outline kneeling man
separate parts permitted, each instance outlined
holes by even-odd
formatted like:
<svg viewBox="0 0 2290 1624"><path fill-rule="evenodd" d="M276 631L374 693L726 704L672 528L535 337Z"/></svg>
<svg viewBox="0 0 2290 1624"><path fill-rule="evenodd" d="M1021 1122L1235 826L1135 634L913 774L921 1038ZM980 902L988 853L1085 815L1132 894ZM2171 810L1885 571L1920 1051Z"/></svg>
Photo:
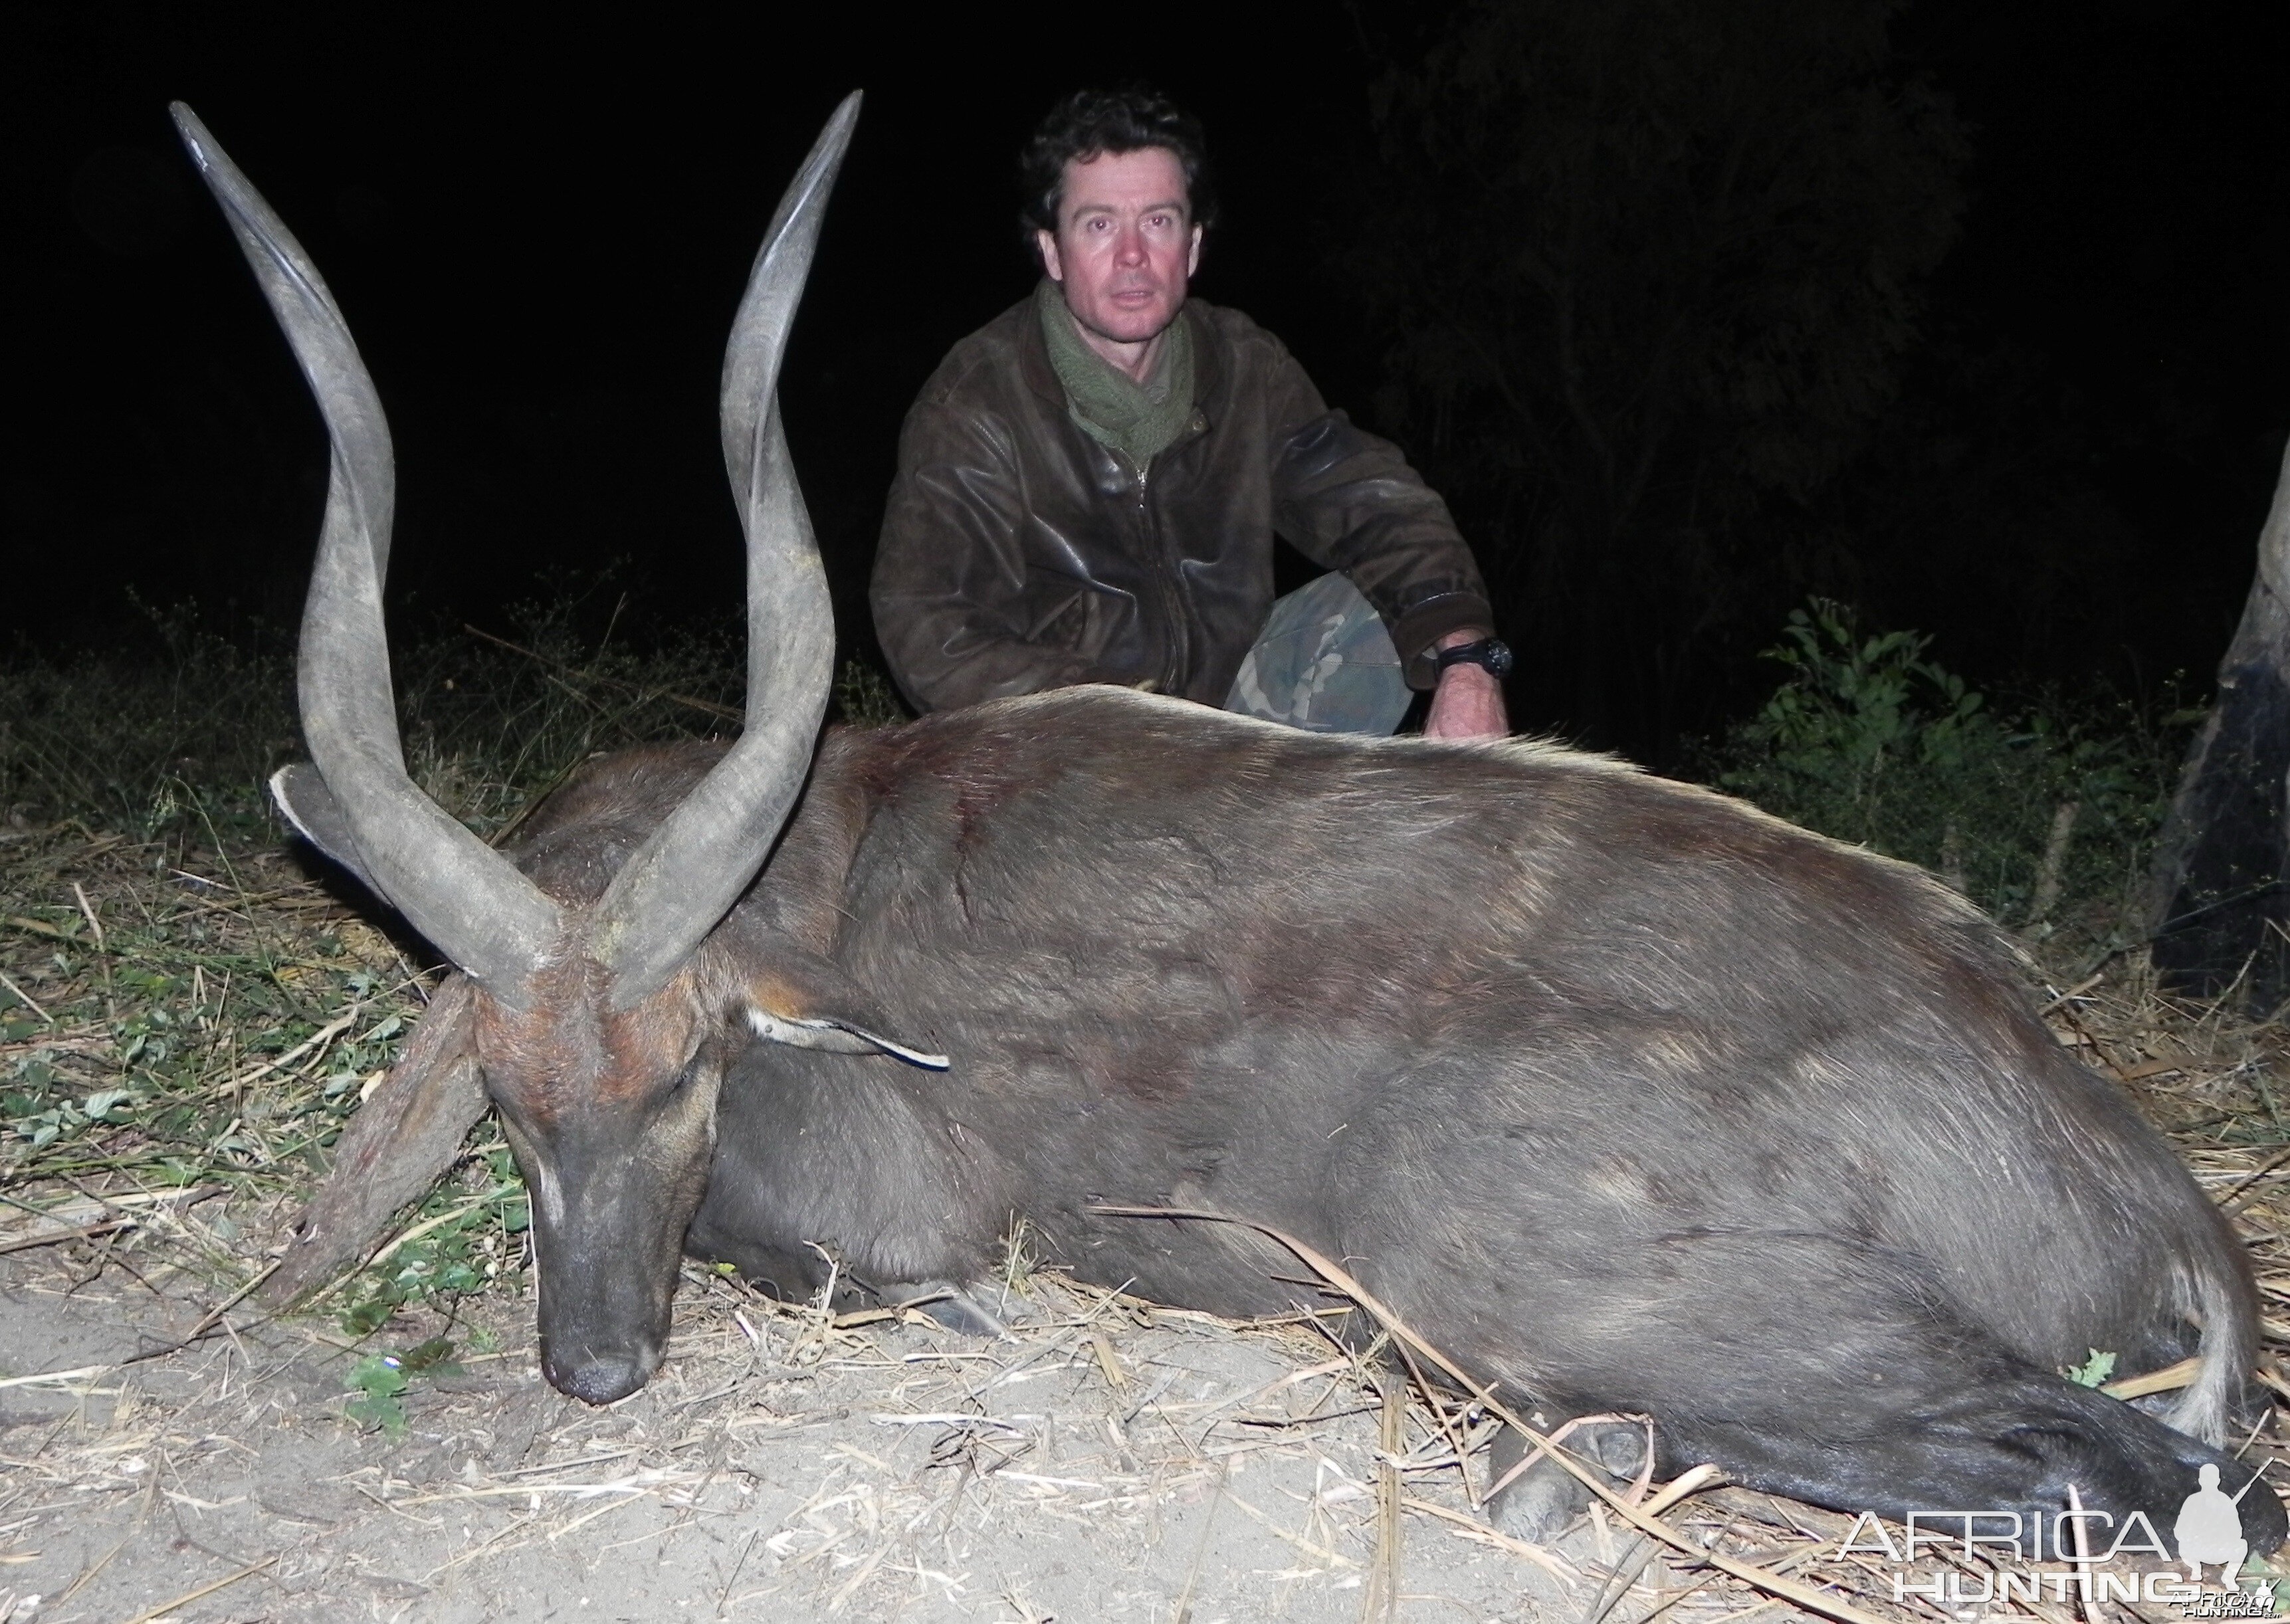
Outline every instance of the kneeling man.
<svg viewBox="0 0 2290 1624"><path fill-rule="evenodd" d="M1330 409L1280 341L1239 313L1186 297L1213 211L1198 124L1158 95L1085 91L1055 108L1024 154L1029 220L1045 274L1035 294L954 347L906 420L870 593L879 639L901 690L925 711L1088 681L1134 685L1325 731L1390 732L1413 690L1433 692L1424 731L1452 739L1506 732L1500 677L1509 667L1477 568L1443 503L1393 447ZM1272 540L1276 532L1333 572L1274 604Z"/></svg>

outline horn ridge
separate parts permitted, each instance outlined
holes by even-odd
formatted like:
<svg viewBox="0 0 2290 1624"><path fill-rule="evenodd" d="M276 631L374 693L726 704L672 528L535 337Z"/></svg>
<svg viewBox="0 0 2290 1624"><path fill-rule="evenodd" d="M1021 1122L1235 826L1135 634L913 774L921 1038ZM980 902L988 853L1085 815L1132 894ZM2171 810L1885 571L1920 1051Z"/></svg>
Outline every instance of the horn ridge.
<svg viewBox="0 0 2290 1624"><path fill-rule="evenodd" d="M787 339L819 240L825 206L856 123L861 98L855 91L837 107L784 194L756 261L726 347L720 407L725 460L748 544L749 683L743 735L726 756L622 866L597 907L587 945L590 956L614 972L614 1005L626 1008L662 985L726 912L757 874L801 789L831 685L835 629L825 575L787 445L775 390Z"/></svg>
<svg viewBox="0 0 2290 1624"><path fill-rule="evenodd" d="M496 993L511 996L562 930L562 908L420 790L406 773L396 721L381 599L394 516L394 452L382 405L338 305L299 243L188 107L176 101L170 110L196 166L223 212L318 404L331 444L329 489L298 653L298 686L304 733L320 774L338 804L364 870L378 889L433 944Z"/></svg>

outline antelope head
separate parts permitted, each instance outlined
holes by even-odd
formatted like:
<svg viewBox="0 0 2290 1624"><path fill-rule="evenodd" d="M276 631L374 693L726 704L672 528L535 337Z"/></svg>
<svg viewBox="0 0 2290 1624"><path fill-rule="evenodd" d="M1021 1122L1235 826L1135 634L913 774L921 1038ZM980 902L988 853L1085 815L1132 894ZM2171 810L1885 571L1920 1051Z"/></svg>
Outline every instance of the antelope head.
<svg viewBox="0 0 2290 1624"><path fill-rule="evenodd" d="M869 1046L866 1036L773 1004L736 954L709 939L758 870L799 793L829 692L834 638L828 589L777 412L776 379L829 196L859 111L855 92L833 115L781 203L752 272L727 348L721 386L722 446L748 541L749 669L745 730L721 761L644 837L597 851L591 883L545 890L429 799L407 776L397 726L382 607L394 508L393 447L377 393L332 297L295 239L187 107L172 108L184 141L236 236L316 398L332 441L331 484L298 652L300 710L313 764L283 769L271 787L295 828L353 872L466 973L467 994L432 1012L465 1026L429 1048L467 1055L481 1071L532 1194L543 1369L554 1386L591 1403L610 1402L644 1385L665 1346L681 1240L707 1180L718 1085L727 1062L754 1030L829 1047Z"/></svg>

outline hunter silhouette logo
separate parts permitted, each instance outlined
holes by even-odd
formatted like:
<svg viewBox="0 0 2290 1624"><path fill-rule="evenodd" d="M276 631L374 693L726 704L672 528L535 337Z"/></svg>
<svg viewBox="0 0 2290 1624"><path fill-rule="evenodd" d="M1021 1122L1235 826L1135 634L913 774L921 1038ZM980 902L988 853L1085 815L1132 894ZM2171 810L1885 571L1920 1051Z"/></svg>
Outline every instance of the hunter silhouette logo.
<svg viewBox="0 0 2290 1624"><path fill-rule="evenodd" d="M2240 1519L2239 1500L2259 1479L2254 1476L2238 1494L2230 1497L2219 1488L2220 1473L2217 1465L2206 1463L2198 1470L2199 1488L2187 1497L2175 1517L2172 1532L2190 1581L2199 1581L2204 1564L2221 1564L2220 1582L2231 1588L2249 1551Z"/></svg>

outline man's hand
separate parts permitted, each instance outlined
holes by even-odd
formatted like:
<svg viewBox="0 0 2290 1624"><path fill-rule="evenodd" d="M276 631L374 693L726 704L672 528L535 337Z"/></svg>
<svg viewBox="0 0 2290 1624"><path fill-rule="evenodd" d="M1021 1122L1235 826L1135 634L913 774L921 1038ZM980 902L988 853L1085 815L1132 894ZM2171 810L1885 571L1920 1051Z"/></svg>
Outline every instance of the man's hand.
<svg viewBox="0 0 2290 1624"><path fill-rule="evenodd" d="M1493 674L1475 663L1459 662L1441 672L1424 724L1425 738L1463 739L1507 736L1509 729L1501 684ZM1490 634L1482 631L1466 630L1448 634L1435 645L1441 652L1480 640Z"/></svg>

